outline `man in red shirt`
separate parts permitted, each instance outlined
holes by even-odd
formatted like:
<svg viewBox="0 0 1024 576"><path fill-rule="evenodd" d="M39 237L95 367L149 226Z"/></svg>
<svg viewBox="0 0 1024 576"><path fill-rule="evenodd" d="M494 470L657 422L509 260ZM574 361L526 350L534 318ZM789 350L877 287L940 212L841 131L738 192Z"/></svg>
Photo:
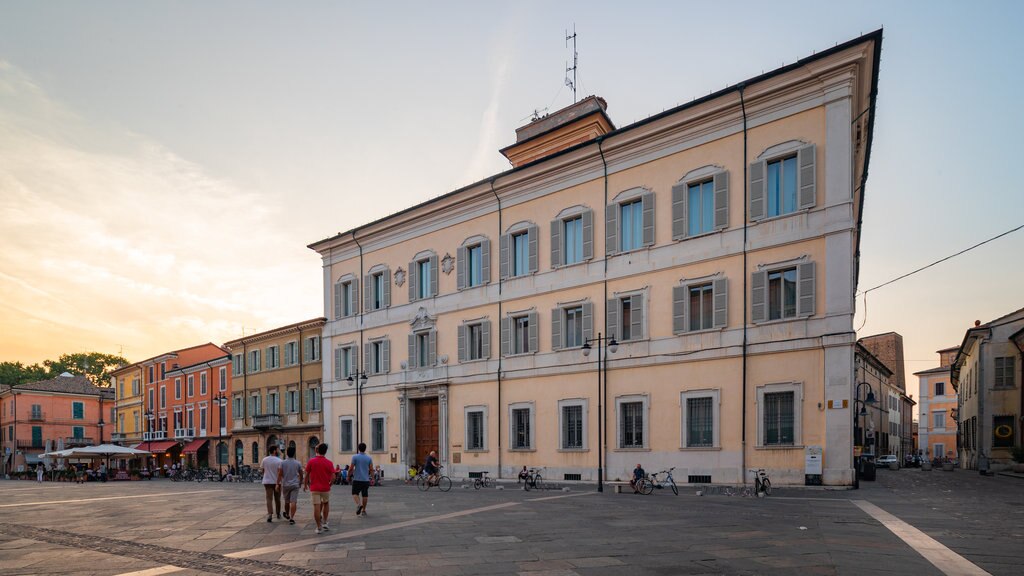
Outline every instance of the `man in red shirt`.
<svg viewBox="0 0 1024 576"><path fill-rule="evenodd" d="M330 529L328 521L330 489L334 475L334 464L324 456L328 449L327 443L321 443L316 448L317 456L309 460L306 466L306 473L304 483L304 490L312 493L312 499L313 517L317 526L315 534L319 534Z"/></svg>

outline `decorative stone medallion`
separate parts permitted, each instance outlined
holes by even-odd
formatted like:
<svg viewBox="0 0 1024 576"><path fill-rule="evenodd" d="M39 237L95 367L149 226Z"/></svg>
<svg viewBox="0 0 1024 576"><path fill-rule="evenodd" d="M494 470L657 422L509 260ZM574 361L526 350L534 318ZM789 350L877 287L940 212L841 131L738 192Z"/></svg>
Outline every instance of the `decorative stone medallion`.
<svg viewBox="0 0 1024 576"><path fill-rule="evenodd" d="M453 257L448 253L446 253L441 262L442 271L448 276L453 271L455 262Z"/></svg>
<svg viewBox="0 0 1024 576"><path fill-rule="evenodd" d="M400 287L404 285L405 282L406 272L400 267L395 270L394 276L394 280L396 285Z"/></svg>

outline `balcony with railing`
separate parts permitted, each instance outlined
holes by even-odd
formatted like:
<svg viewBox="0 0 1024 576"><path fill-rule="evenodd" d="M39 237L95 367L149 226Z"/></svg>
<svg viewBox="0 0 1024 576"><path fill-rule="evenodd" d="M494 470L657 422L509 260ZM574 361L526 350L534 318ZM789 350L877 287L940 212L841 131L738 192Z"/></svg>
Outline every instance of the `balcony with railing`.
<svg viewBox="0 0 1024 576"><path fill-rule="evenodd" d="M280 428L282 425L282 419L281 415L274 413L276 414L264 414L253 417L253 427L259 429Z"/></svg>
<svg viewBox="0 0 1024 576"><path fill-rule="evenodd" d="M41 440L37 442L32 440L17 440L16 447L21 450L28 449L37 449L41 450L45 448L43 441Z"/></svg>
<svg viewBox="0 0 1024 576"><path fill-rule="evenodd" d="M124 442L128 438L127 434L123 433L111 433L111 442L117 443L118 442Z"/></svg>
<svg viewBox="0 0 1024 576"><path fill-rule="evenodd" d="M162 430L157 431L147 432L143 432L143 440L145 441L166 440L166 431Z"/></svg>
<svg viewBox="0 0 1024 576"><path fill-rule="evenodd" d="M174 436L176 439L191 438L195 436L195 428L176 428L174 431Z"/></svg>
<svg viewBox="0 0 1024 576"><path fill-rule="evenodd" d="M41 411L32 411L29 416L28 421L45 421L45 413Z"/></svg>
<svg viewBox="0 0 1024 576"><path fill-rule="evenodd" d="M87 437L77 437L74 436L70 437L64 437L64 447L67 448L89 446L94 444L93 438Z"/></svg>

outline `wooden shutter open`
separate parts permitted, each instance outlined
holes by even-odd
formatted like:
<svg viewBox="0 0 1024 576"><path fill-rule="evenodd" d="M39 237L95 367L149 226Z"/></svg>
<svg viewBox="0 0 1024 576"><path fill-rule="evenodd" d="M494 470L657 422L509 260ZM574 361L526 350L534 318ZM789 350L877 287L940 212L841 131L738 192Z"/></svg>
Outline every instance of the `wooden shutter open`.
<svg viewBox="0 0 1024 576"><path fill-rule="evenodd" d="M433 367L436 363L437 334L437 330L431 330L428 334L428 351L427 366Z"/></svg>
<svg viewBox="0 0 1024 576"><path fill-rule="evenodd" d="M551 267L554 268L562 265L562 246L561 242L562 238L562 220L556 219L550 223L551 231L550 242L551 246L550 250L551 254Z"/></svg>
<svg viewBox="0 0 1024 576"><path fill-rule="evenodd" d="M618 252L618 220L619 204L613 204L606 207L606 225L605 230L606 234L605 249L606 255L612 255Z"/></svg>
<svg viewBox="0 0 1024 576"><path fill-rule="evenodd" d="M485 239L480 243L481 253L481 281L484 285L490 283L491 279L490 240L489 239Z"/></svg>
<svg viewBox="0 0 1024 576"><path fill-rule="evenodd" d="M802 209L813 207L816 203L816 146L813 144L798 149L798 198L799 208Z"/></svg>
<svg viewBox="0 0 1024 576"><path fill-rule="evenodd" d="M617 298L613 298L606 301L607 336L612 338L617 337L621 338L618 321L619 315L619 301Z"/></svg>
<svg viewBox="0 0 1024 576"><path fill-rule="evenodd" d="M583 260L589 260L593 259L594 252L593 247L593 210L587 209L582 214L583 256Z"/></svg>
<svg viewBox="0 0 1024 576"><path fill-rule="evenodd" d="M383 373L390 373L390 340L386 339L382 341L382 353L383 359L381 363Z"/></svg>
<svg viewBox="0 0 1024 576"><path fill-rule="evenodd" d="M752 274L751 291L752 289L751 298L752 307L751 314L752 322L757 323L766 321L768 316L767 303L767 271L757 271Z"/></svg>
<svg viewBox="0 0 1024 576"><path fill-rule="evenodd" d="M765 184L766 164L764 161L758 161L750 164L749 169L749 219L753 221L765 218L766 212Z"/></svg>
<svg viewBox="0 0 1024 576"><path fill-rule="evenodd" d="M408 366L410 370L414 369L419 367L419 362L417 357L416 336L415 332L408 335Z"/></svg>
<svg viewBox="0 0 1024 576"><path fill-rule="evenodd" d="M685 183L678 183L672 187L672 237L676 240L685 238L687 235L687 222L686 203L688 191L688 185Z"/></svg>
<svg viewBox="0 0 1024 576"><path fill-rule="evenodd" d="M554 308L552 311L552 318L551 322L552 330L552 345L551 343L552 350L558 350L562 348L562 316L563 312L561 308Z"/></svg>
<svg viewBox="0 0 1024 576"><path fill-rule="evenodd" d="M815 275L815 262L809 262L798 265L797 277L797 316L801 317L812 316L815 312L815 290L816 286Z"/></svg>
<svg viewBox="0 0 1024 576"><path fill-rule="evenodd" d="M723 171L715 174L713 179L714 213L714 226L716 230L728 228L729 222L729 176L728 172Z"/></svg>
<svg viewBox="0 0 1024 576"><path fill-rule="evenodd" d="M593 337L593 302L584 302L582 306L583 310L583 340L585 342Z"/></svg>
<svg viewBox="0 0 1024 576"><path fill-rule="evenodd" d="M359 279L354 277L350 282L350 312L353 316L359 313Z"/></svg>
<svg viewBox="0 0 1024 576"><path fill-rule="evenodd" d="M529 257L528 264L530 273L535 273L539 270L538 257L539 235L539 228L532 224L528 229L528 245Z"/></svg>
<svg viewBox="0 0 1024 576"><path fill-rule="evenodd" d="M713 328L723 328L727 326L728 320L728 283L726 278L715 279L712 284L713 302Z"/></svg>
<svg viewBox="0 0 1024 576"><path fill-rule="evenodd" d="M510 234L504 234L500 236L499 245L499 276L502 280L507 279L510 275L509 267L510 261L509 254Z"/></svg>
<svg viewBox="0 0 1024 576"><path fill-rule="evenodd" d="M679 334L687 331L688 326L686 320L688 287L684 286L675 286L673 289L673 332Z"/></svg>
<svg viewBox="0 0 1024 576"><path fill-rule="evenodd" d="M438 255L433 255L429 258L430 278L430 284L428 288L430 296L435 297L438 295L438 278L439 274L438 267Z"/></svg>
<svg viewBox="0 0 1024 576"><path fill-rule="evenodd" d="M631 340L638 340L643 339L643 321L645 314L645 310L643 300L643 295L637 294L630 297L631 303Z"/></svg>
<svg viewBox="0 0 1024 576"><path fill-rule="evenodd" d="M500 319L500 351L503 356L508 356L510 352L510 318L506 316L506 317Z"/></svg>
<svg viewBox="0 0 1024 576"><path fill-rule="evenodd" d="M537 312L530 312L528 318L529 328L528 326L529 337L528 341L530 353L537 352L539 348L539 318Z"/></svg>
<svg viewBox="0 0 1024 576"><path fill-rule="evenodd" d="M491 355L490 353L491 347L490 322L489 320L483 320L480 325L482 358L489 359Z"/></svg>
<svg viewBox="0 0 1024 576"><path fill-rule="evenodd" d="M387 308L391 306L391 273L389 268L383 271L383 284L384 290L383 307Z"/></svg>
<svg viewBox="0 0 1024 576"><path fill-rule="evenodd" d="M457 338L458 360L460 363L465 362L468 356L467 351L467 326L463 324L457 327Z"/></svg>
<svg viewBox="0 0 1024 576"><path fill-rule="evenodd" d="M336 320L342 318L343 302L342 295L343 297L342 284L338 282L334 284L334 319Z"/></svg>
<svg viewBox="0 0 1024 576"><path fill-rule="evenodd" d="M642 235L643 245L648 246L655 244L655 197L653 192L646 192L641 195L642 217L643 228Z"/></svg>
<svg viewBox="0 0 1024 576"><path fill-rule="evenodd" d="M416 300L418 296L418 289L419 267L417 262L414 261L409 263L408 268L408 299L410 303Z"/></svg>
<svg viewBox="0 0 1024 576"><path fill-rule="evenodd" d="M467 269L468 251L466 247L461 246L457 248L456 262L457 284L457 290L464 290L467 285Z"/></svg>

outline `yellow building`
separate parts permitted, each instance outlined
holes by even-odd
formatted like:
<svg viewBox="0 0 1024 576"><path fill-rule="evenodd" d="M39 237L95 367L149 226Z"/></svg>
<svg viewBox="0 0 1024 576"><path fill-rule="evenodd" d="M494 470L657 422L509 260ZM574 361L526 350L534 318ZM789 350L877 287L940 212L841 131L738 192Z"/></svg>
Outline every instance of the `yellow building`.
<svg viewBox="0 0 1024 576"><path fill-rule="evenodd" d="M295 445L297 458L305 463L324 437L321 415L321 332L326 318L317 318L244 337L223 344L232 352L231 407L232 421L230 462L237 466L245 465L256 466L266 454L268 445L277 445L283 450Z"/></svg>
<svg viewBox="0 0 1024 576"><path fill-rule="evenodd" d="M919 379L918 417L919 431L919 454L929 459L955 459L958 450L957 433L957 414L959 402L958 392L952 382L950 369L959 347L953 347L937 351L940 358L940 366L914 373Z"/></svg>
<svg viewBox="0 0 1024 576"><path fill-rule="evenodd" d="M684 483L749 481L749 469L766 468L775 484L852 484L852 411L855 333L853 327L861 212L872 134L881 35L881 30L628 126L615 128L601 98L590 97L517 130L517 142L501 151L514 164L510 170L309 246L323 257L326 323L324 330L324 416L333 459L345 461L361 440L391 476L435 449L452 477L485 471L510 478L525 466L544 466L546 479L588 481L626 479L638 461L649 471L676 466L675 479ZM599 384L598 354L607 372Z"/></svg>
<svg viewBox="0 0 1024 576"><path fill-rule="evenodd" d="M143 388L142 384L143 370L141 363L135 363L120 368L112 372L110 380L115 396L115 414L114 431L111 435L111 441L128 446L133 446L142 441L146 424L143 403Z"/></svg>

